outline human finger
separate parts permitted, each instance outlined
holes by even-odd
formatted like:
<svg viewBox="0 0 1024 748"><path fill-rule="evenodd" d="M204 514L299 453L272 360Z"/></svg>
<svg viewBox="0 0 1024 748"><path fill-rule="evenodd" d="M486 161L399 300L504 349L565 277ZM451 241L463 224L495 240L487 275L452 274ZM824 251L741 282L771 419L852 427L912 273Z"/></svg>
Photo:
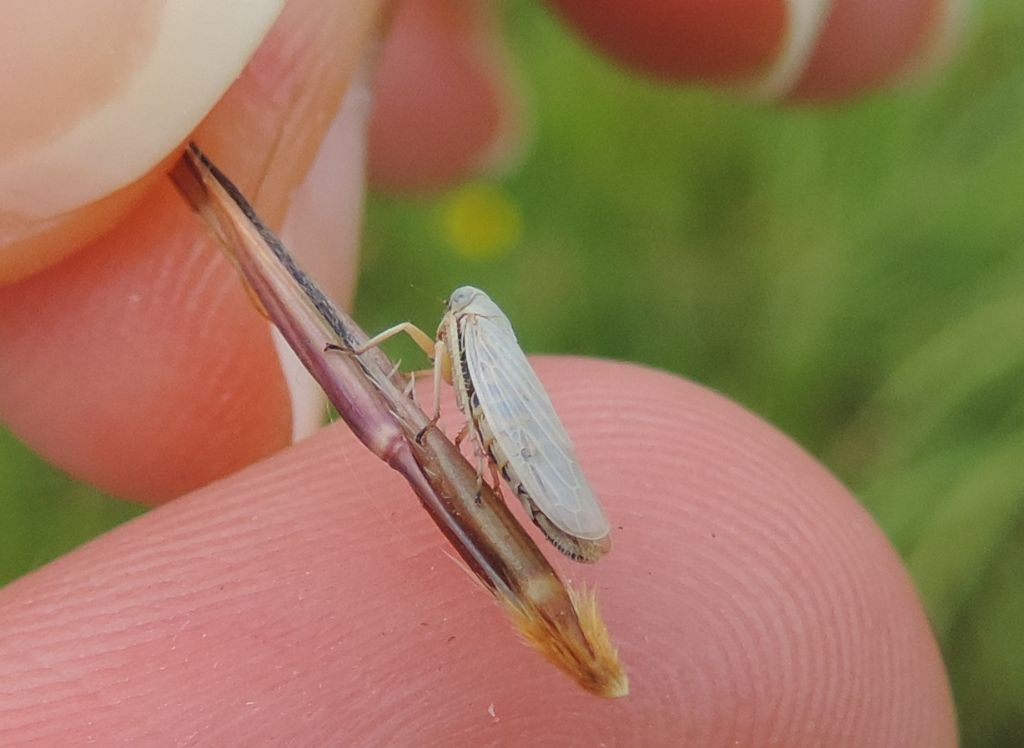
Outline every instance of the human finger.
<svg viewBox="0 0 1024 748"><path fill-rule="evenodd" d="M315 428L324 410L318 391L295 368L290 352L276 346L268 324L259 317L232 269L166 178L157 173L144 195L115 226L65 261L0 290L0 418L28 444L63 469L116 495L152 502L171 498L256 460ZM361 74L365 50L375 38L381 3L365 0L342 8L326 0L292 0L244 72L197 130L194 136L251 196L269 224L281 230L303 263L338 302L351 296L362 193L363 134L368 95Z"/></svg>
<svg viewBox="0 0 1024 748"><path fill-rule="evenodd" d="M340 425L227 479L156 510L4 589L0 625L0 738L7 742L148 741L244 744L267 741L369 745L537 744L726 745L744 744L953 746L957 742L949 691L938 650L911 582L892 548L864 510L824 468L779 432L724 398L671 376L624 364L559 358L536 361L613 525L614 549L593 568L556 561L573 584L591 583L630 677L631 695L609 703L585 693L520 643L493 601L468 579L402 480L373 457Z"/></svg>
<svg viewBox="0 0 1024 748"><path fill-rule="evenodd" d="M215 4L189 0L172 3L125 3L114 0L82 0L55 13L51 7L34 3L8 3L0 31L0 87L5 93L5 115L0 122L0 284L26 276L60 259L109 227L139 199L152 180L143 178L194 128L244 66L283 7L283 0L227 1Z"/></svg>
<svg viewBox="0 0 1024 748"><path fill-rule="evenodd" d="M517 153L522 139L521 104L492 4L484 0L402 0L397 4L374 76L374 104L368 140L368 173L372 186L386 190L416 192L434 190L506 163Z"/></svg>
<svg viewBox="0 0 1024 748"><path fill-rule="evenodd" d="M576 30L598 48L620 62L658 78L675 81L707 81L738 87L768 98L811 99L842 99L898 80L914 72L934 67L949 56L964 28L969 3L958 0L740 0L713 3L651 0L626 5L608 0L549 0L549 4Z"/></svg>

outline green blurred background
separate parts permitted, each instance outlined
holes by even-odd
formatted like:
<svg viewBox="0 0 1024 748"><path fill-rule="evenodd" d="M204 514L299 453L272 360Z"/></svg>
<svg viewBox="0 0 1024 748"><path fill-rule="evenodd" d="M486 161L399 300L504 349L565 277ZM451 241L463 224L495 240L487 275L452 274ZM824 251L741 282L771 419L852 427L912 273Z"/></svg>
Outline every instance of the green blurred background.
<svg viewBox="0 0 1024 748"><path fill-rule="evenodd" d="M440 300L455 286L469 282L487 288L513 319L525 349L626 359L676 372L726 393L790 433L850 485L890 535L915 577L948 661L966 746L1024 745L1024 387L1024 5L1010 0L982 2L964 52L936 85L824 108L768 109L709 92L663 88L626 75L589 53L550 17L528 3L515 3L508 24L534 110L533 140L523 163L505 179L467 185L430 201L372 197L368 210L356 316L369 331L409 318L429 328L438 317ZM141 511L60 476L0 431L0 584L17 576Z"/></svg>

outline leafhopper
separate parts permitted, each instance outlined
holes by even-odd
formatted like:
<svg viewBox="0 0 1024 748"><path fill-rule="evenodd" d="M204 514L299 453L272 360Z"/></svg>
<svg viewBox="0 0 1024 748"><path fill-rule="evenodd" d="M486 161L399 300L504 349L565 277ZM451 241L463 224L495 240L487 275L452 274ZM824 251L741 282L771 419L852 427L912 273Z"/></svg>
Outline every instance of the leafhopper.
<svg viewBox="0 0 1024 748"><path fill-rule="evenodd" d="M467 421L455 441L459 442L468 432L473 438L478 458L478 480L483 480L484 458L489 460L495 490L500 490L496 473L500 473L522 502L529 516L558 550L577 561L594 562L611 548L610 525L576 458L572 443L548 396L519 345L508 318L485 292L467 285L453 291L434 339L410 322L403 322L380 333L355 352L363 352L398 334L407 333L434 361L434 425L440 415L440 389L442 380L454 386L457 404Z"/></svg>
<svg viewBox="0 0 1024 748"><path fill-rule="evenodd" d="M428 417L400 386L394 366L379 349L346 361L328 360L323 350L365 351L366 335L344 311L335 308L297 264L234 185L191 143L183 158L171 172L177 186L222 243L261 309L271 318L362 443L406 479L424 507L474 574L505 608L526 641L588 691L611 699L629 694L628 679L598 611L593 591L576 591L563 582L526 533L482 481L480 464L474 472L454 445L432 426ZM419 333L429 346L433 341Z"/></svg>

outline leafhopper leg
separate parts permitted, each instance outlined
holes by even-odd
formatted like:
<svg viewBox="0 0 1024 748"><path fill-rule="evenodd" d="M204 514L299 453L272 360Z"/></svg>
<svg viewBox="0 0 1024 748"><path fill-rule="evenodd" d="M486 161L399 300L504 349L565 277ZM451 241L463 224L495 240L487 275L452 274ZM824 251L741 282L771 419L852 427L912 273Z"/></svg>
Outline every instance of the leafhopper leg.
<svg viewBox="0 0 1024 748"><path fill-rule="evenodd" d="M478 506L481 502L481 494L484 481L484 464L486 457L486 453L482 445L481 441L478 436L474 440L474 451L476 456L477 462L476 489L475 502Z"/></svg>
<svg viewBox="0 0 1024 748"><path fill-rule="evenodd" d="M411 322L403 322L387 329L369 339L362 345L352 349L352 353L359 354L378 346L387 340L401 333L405 333L422 349L427 356L433 358L435 351L435 340Z"/></svg>
<svg viewBox="0 0 1024 748"><path fill-rule="evenodd" d="M412 323L407 321L392 326L372 337L363 344L352 349L351 353L358 355L380 345L387 340L403 333L409 336L434 363L434 411L427 425L415 436L417 443L422 444L422 438L426 431L435 425L440 417L440 386L447 350L442 341L436 340ZM410 382L405 391L405 395L414 397L414 376L410 376ZM329 343L324 350L346 350L339 346Z"/></svg>
<svg viewBox="0 0 1024 748"><path fill-rule="evenodd" d="M492 480L492 486L494 491L503 502L505 499L501 485L501 479L497 465L492 459L488 462Z"/></svg>
<svg viewBox="0 0 1024 748"><path fill-rule="evenodd" d="M450 359L448 359L447 348L442 340L435 340L433 344L431 356L434 364L433 371L433 401L434 411L429 421L417 434L415 438L418 444L423 444L422 439L427 430L435 426L440 417L441 382L444 374L444 368L447 362L450 368Z"/></svg>

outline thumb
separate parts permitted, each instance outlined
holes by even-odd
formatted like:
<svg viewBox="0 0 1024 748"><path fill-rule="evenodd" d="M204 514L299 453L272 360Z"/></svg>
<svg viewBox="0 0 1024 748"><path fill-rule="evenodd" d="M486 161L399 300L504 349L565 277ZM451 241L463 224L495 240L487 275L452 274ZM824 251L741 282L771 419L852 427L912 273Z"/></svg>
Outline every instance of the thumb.
<svg viewBox="0 0 1024 748"><path fill-rule="evenodd" d="M120 223L64 262L0 290L0 417L24 441L62 469L115 495L151 502L165 500L231 472L282 447L318 421L324 406L304 379L286 377L267 323L257 315L232 269L165 177L160 177ZM351 297L362 194L362 137L367 95L355 72L374 32L376 2L362 2L344 9L322 0L289 3L249 66L196 132L196 137L253 196L263 216L303 253L299 259L339 302Z"/></svg>

